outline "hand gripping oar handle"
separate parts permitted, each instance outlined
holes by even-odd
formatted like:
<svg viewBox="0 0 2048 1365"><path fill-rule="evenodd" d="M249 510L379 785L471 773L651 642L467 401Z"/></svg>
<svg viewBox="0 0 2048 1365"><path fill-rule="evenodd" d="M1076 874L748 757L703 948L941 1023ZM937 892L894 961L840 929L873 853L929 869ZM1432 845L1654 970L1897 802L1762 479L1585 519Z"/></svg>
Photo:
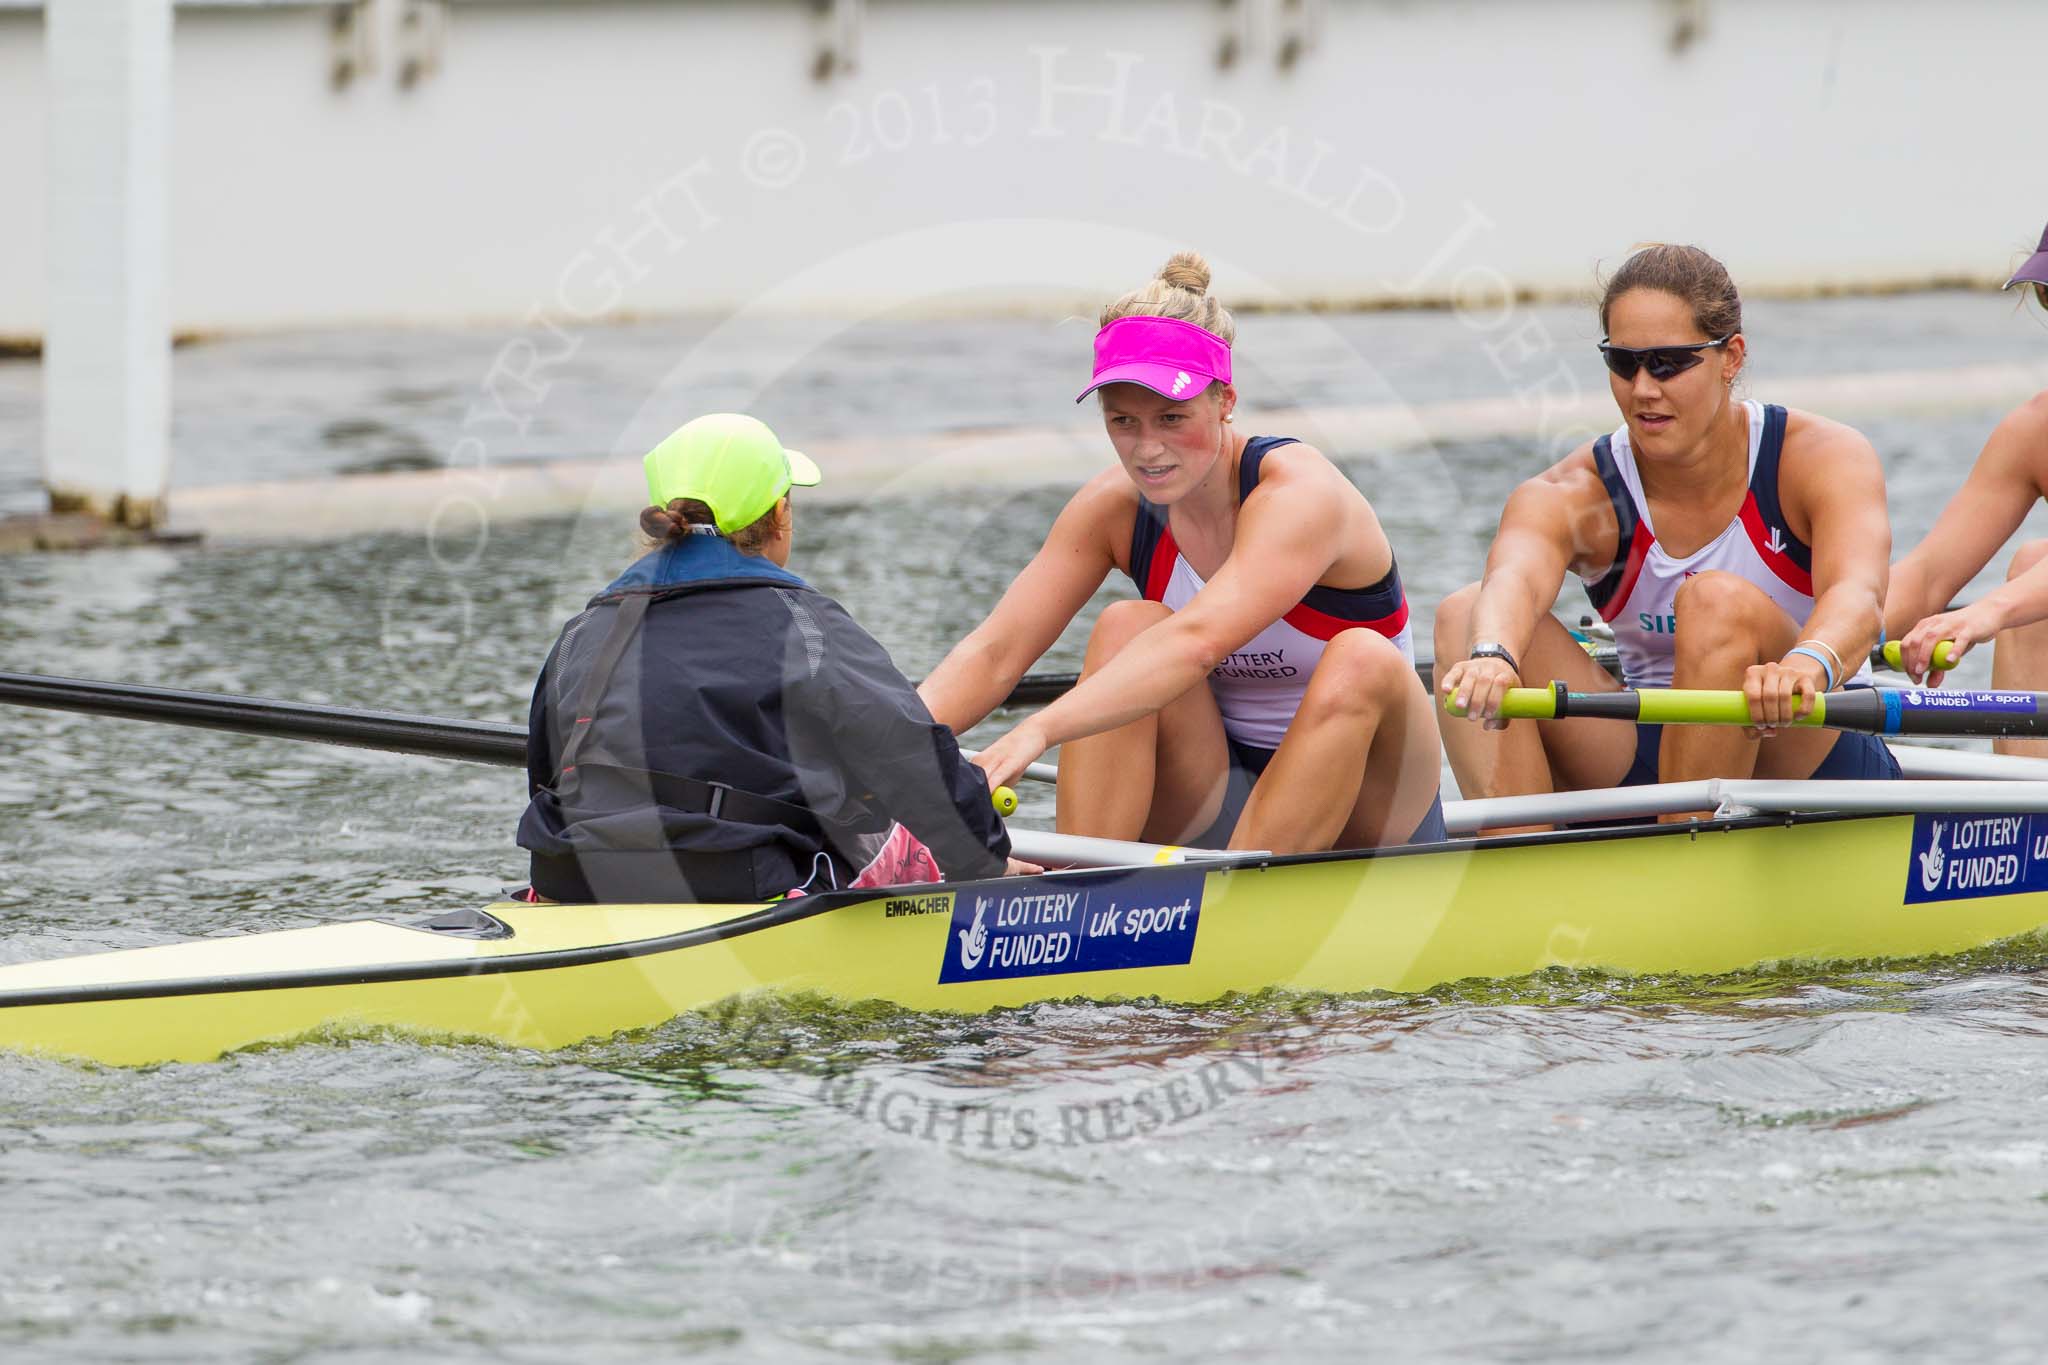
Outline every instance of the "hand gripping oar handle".
<svg viewBox="0 0 2048 1365"><path fill-rule="evenodd" d="M1940 640L1932 652L1931 666L1933 670L1945 672L1954 668L1957 662L1952 655L1953 640ZM1901 644L1897 641L1886 641L1880 651L1883 663L1894 669L1903 669Z"/></svg>
<svg viewBox="0 0 2048 1365"><path fill-rule="evenodd" d="M1812 711L1791 724L1889 735L2048 736L2048 694L2016 691L1976 692L1936 689L1853 688L1817 696ZM1609 693L1573 693L1560 681L1547 688L1508 688L1499 713L1505 719L1599 718L1649 724L1753 725L1745 695L1738 691L1674 689L1623 690Z"/></svg>

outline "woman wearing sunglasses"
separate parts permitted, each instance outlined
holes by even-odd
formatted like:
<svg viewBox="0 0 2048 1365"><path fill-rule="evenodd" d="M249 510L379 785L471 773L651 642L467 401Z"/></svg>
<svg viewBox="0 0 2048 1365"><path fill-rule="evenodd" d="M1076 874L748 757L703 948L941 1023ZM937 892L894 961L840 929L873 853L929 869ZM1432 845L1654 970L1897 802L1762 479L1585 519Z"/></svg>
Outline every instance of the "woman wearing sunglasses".
<svg viewBox="0 0 2048 1365"><path fill-rule="evenodd" d="M1095 622L1078 686L992 743L977 759L995 785L1009 782L1050 747L1061 744L1057 818L1061 831L1119 838L1290 852L1442 840L1438 745L1432 703L1414 671L1406 600L1390 544L1368 501L1322 453L1289 437L1251 437L1234 428L1233 318L1207 291L1210 270L1197 254L1176 254L1152 281L1102 310L1090 384L1118 461L1076 493L992 612L920 686L933 715L959 733L980 722L1095 594L1112 569L1127 575L1143 599L1110 604Z"/></svg>
<svg viewBox="0 0 2048 1365"><path fill-rule="evenodd" d="M2012 559L2006 583L1963 608L1948 610L1952 597L1983 570L2039 500L2048 496L2048 391L2043 391L2006 417L1994 430L1965 481L1924 540L1893 569L1886 609L1886 629L1901 636L1902 663L1911 677L1939 686L1944 675L1929 670L1936 642L1951 640L1951 659L1959 659L1977 644L1996 638L1991 679L1997 688L2036 689L2048 686L2048 540L2024 543ZM2048 311L2048 230L2038 248L2006 284L2023 289ZM2048 741L2002 739L1996 746L2001 752L2048 755Z"/></svg>
<svg viewBox="0 0 2048 1365"><path fill-rule="evenodd" d="M1486 796L1722 777L1896 777L1897 765L1875 737L1784 726L1810 709L1813 695L1867 674L1866 655L1877 639L1890 537L1880 461L1860 433L1824 418L1732 396L1746 356L1739 295L1722 264L1694 246L1654 245L1633 254L1608 282L1599 308L1610 387L1624 424L1519 487L1507 503L1482 582L1456 592L1438 610L1435 635L1441 690L1459 700L1468 719L1443 718L1446 749L1463 791ZM1614 630L1626 685L1744 690L1755 727L1655 727L1589 719L1504 723L1497 718L1504 690L1561 679L1576 691L1607 691L1619 686L1550 614L1566 570L1578 573L1595 608Z"/></svg>

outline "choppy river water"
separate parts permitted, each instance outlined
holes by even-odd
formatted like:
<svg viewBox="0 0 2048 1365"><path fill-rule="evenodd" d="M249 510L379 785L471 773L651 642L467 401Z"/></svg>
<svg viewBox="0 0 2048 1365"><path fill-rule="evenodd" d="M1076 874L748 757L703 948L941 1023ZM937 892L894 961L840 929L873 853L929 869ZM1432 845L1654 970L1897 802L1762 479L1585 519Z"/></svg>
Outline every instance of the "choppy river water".
<svg viewBox="0 0 2048 1365"><path fill-rule="evenodd" d="M396 1038L325 1039L198 1064L123 1071L0 1055L0 1352L13 1359L865 1360L1758 1358L2035 1360L2048 1320L2037 1253L2048 1225L2048 951L2020 944L1955 961L1627 983L1570 972L1398 998L1249 1000L1208 1008L1061 1004L968 1019L804 1002L740 1005L552 1055ZM22 710L0 710L0 961L478 902L518 876L514 772ZM15 558L0 564L0 667L512 720L560 617L624 559L627 536L566 521L497 528L472 561L452 562L413 538ZM992 602L1061 502L1055 489L983 506L970 497L803 509L797 567L845 600L917 675ZM1382 508L1421 608L1473 574L1497 496L1531 461L1504 443L1455 448L1421 462L1339 451ZM1925 528L1997 413L1867 422L1890 467L1902 542ZM1179 1089L1197 1108L1144 1135L1115 1138L1070 1116ZM1383 320L1415 346L1470 346L1447 317ZM291 423L254 388L238 396L245 433ZM1844 336L1884 310L1863 300L1813 314ZM1656 904L1654 885L1577 889ZM1423 495L1455 474L1454 516ZM232 425L225 402L187 420ZM1887 333L1883 361L1917 353ZM1078 631L1047 664L1074 664Z"/></svg>

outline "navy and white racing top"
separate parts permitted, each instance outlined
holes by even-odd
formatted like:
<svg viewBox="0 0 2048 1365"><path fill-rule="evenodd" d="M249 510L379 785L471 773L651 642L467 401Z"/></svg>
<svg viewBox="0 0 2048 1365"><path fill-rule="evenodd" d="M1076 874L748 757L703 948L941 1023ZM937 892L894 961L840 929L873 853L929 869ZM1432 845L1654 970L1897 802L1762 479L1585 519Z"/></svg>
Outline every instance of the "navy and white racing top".
<svg viewBox="0 0 2048 1365"><path fill-rule="evenodd" d="M1391 563L1384 578L1361 590L1313 586L1301 601L1212 670L1209 682L1231 740L1263 749L1277 749L1301 702L1311 676L1328 642L1346 629L1370 629L1392 640L1411 663L1414 657L1407 605L1396 565ZM1179 611L1204 587L1204 581L1181 554L1172 534L1166 508L1141 497L1131 545L1130 576L1144 597ZM1248 442L1239 463L1239 504L1257 487L1265 453L1296 441L1292 437L1254 437Z"/></svg>
<svg viewBox="0 0 2048 1365"><path fill-rule="evenodd" d="M1632 687L1662 687L1671 684L1675 646L1675 596L1684 579L1707 570L1730 572L1760 588L1797 623L1808 619L1814 606L1811 548L1790 530L1779 500L1779 473L1788 411L1751 400L1744 403L1748 433L1749 489L1735 519L1708 543L1683 558L1669 554L1657 539L1626 426L1596 441L1592 453L1612 503L1619 531L1615 559L1596 577L1583 577L1589 600L1613 629L1626 683ZM1855 678L1868 679L1867 662Z"/></svg>

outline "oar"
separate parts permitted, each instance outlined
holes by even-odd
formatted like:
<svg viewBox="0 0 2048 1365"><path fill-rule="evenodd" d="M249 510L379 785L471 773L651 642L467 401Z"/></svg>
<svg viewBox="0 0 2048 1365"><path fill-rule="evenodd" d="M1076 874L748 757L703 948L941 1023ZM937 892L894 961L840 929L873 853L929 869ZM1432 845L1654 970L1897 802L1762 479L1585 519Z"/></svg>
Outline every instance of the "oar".
<svg viewBox="0 0 2048 1365"><path fill-rule="evenodd" d="M510 724L362 710L282 700L19 673L0 673L0 702L250 734L312 741L507 766L524 766L526 728Z"/></svg>
<svg viewBox="0 0 2048 1365"><path fill-rule="evenodd" d="M2021 736L2048 734L2048 694L2017 691L1977 692L1927 689L1857 688L1828 693L1816 698L1811 712L1791 724L1886 735ZM1549 688L1511 688L1505 693L1500 714L1507 719L1601 718L1651 724L1752 725L1746 696L1738 690L1645 689L1598 693L1573 693L1558 681Z"/></svg>
<svg viewBox="0 0 2048 1365"><path fill-rule="evenodd" d="M1080 673L1026 673L1001 703L1005 706L1043 706L1066 696L1081 679ZM1622 664L1612 645L1598 645L1586 652L1592 660L1618 677L1622 671ZM1881 651L1870 651L1870 664L1898 668L1898 643L1893 641ZM1436 688L1436 661L1432 659L1416 659L1415 670L1424 688ZM1948 658L1948 640L1935 646L1935 668L1944 670L1954 666Z"/></svg>
<svg viewBox="0 0 2048 1365"><path fill-rule="evenodd" d="M1056 784L1058 780L1056 764L1040 761L1027 765L1021 776L1028 779L1049 784ZM962 754L971 761L979 757L979 751L962 749Z"/></svg>
<svg viewBox="0 0 2048 1365"><path fill-rule="evenodd" d="M0 672L0 702L270 737L286 738L515 767L526 762L526 728L512 724L364 710L274 699L49 676ZM1023 774L1038 781L1057 782L1057 773L1052 764L1034 763Z"/></svg>
<svg viewBox="0 0 2048 1365"><path fill-rule="evenodd" d="M238 733L298 739L509 766L524 764L525 729L511 724L438 718L416 714L381 712L235 695L0 671L0 702L216 729ZM1021 679L1002 705L1016 707L1045 704L1072 689L1079 677L1072 674L1034 674ZM1033 763L1023 776L1042 782L1057 781L1054 764ZM1424 659L1416 665L1426 687L1433 685L1433 663ZM1619 670L1611 649L1591 656L1614 672ZM1937 647L1935 667L1948 667L1945 642ZM1886 645L1884 659L1897 667L1897 646Z"/></svg>

